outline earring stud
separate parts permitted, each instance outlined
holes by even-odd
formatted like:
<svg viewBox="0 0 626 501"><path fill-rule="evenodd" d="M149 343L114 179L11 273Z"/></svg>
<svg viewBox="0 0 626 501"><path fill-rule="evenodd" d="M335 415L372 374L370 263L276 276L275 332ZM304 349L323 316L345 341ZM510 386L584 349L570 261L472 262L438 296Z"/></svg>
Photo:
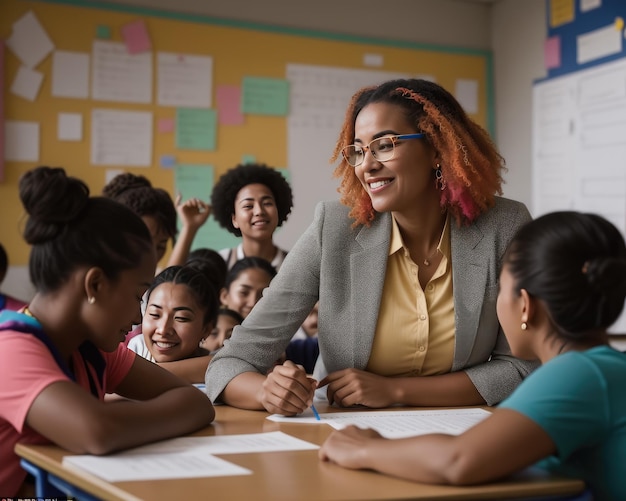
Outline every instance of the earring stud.
<svg viewBox="0 0 626 501"><path fill-rule="evenodd" d="M522 330L527 330L528 326L529 325L525 322L522 322L521 327Z"/></svg>
<svg viewBox="0 0 626 501"><path fill-rule="evenodd" d="M89 297L88 302L90 304L94 304L96 300L95 301L95 297L91 296L93 297Z"/></svg>

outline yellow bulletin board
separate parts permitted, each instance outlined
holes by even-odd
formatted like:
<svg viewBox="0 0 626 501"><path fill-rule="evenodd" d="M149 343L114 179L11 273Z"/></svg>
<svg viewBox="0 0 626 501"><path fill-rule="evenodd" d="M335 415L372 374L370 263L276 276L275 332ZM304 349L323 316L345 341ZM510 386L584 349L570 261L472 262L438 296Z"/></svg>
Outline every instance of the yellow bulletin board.
<svg viewBox="0 0 626 501"><path fill-rule="evenodd" d="M149 33L153 61L159 51L212 57L212 104L216 104L215 91L219 85L241 86L245 78L286 79L286 67L292 64L401 73L413 76L428 75L453 93L460 80L474 83L477 89L475 108L469 115L492 133L494 129L491 55L489 51L435 47L405 42L371 39L261 25L79 0L39 1L1 0L0 5L0 38L6 41L11 36L14 23L31 10L50 37L57 51L75 51L91 54L94 41L102 27L109 27L111 41L122 42L121 27L142 19ZM85 180L93 194L99 194L105 183L107 169L123 170L147 176L155 186L164 188L175 196L175 167L161 165L162 158L172 158L177 166L210 166L215 180L228 169L249 158L286 170L287 178L316 173L298 173L298 165L288 165L288 115L245 114L243 123L236 125L217 125L215 150L177 149L175 132L160 132L156 126L162 118L176 120L177 108L157 105L156 66L154 61L152 103L144 104L94 100L91 94L83 99L54 97L51 91L52 55L48 55L34 69L44 77L35 99L31 101L10 92L21 63L7 47L4 55L4 120L38 122L40 130L39 161L5 161L4 178L0 185L0 241L7 250L11 265L25 265L28 259L28 248L22 240L23 212L17 193L18 180L25 171L39 165L62 166L71 174ZM152 159L149 167L100 166L90 164L91 115L94 109L108 109L151 112L153 116ZM73 142L62 141L57 138L58 113L82 114L82 140ZM231 243L220 233L211 247L219 249ZM294 190L294 205L298 208L298 192ZM324 156L328 159L333 151L331 144ZM316 146L316 137L310 137L311 148ZM321 165L326 174L329 165ZM338 106L344 110L348 101Z"/></svg>

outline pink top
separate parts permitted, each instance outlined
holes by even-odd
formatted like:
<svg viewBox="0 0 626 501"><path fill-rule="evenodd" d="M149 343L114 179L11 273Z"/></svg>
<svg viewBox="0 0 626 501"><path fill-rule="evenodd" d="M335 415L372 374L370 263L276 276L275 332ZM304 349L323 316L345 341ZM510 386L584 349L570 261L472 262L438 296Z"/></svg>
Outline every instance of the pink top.
<svg viewBox="0 0 626 501"><path fill-rule="evenodd" d="M29 410L36 397L50 384L61 381L70 381L58 365L47 347L33 335L8 330L0 332L0 493L4 496L15 497L26 476L26 472L20 467L19 458L14 452L15 443L35 444L50 443L47 439L28 427L25 422ZM105 393L112 393L129 372L136 356L121 343L116 352L111 353L101 352L106 364L102 387L98 386L99 399L103 400ZM89 392L90 385L86 367L80 354L77 350L72 356L72 363L77 383Z"/></svg>

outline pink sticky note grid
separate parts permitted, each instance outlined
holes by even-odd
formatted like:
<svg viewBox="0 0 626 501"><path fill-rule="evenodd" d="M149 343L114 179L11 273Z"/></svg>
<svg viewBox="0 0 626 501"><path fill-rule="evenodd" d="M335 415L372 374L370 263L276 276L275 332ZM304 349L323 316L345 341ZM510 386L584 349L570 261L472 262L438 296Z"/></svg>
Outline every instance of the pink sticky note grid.
<svg viewBox="0 0 626 501"><path fill-rule="evenodd" d="M162 118L158 120L157 124L158 132L161 133L170 133L174 132L175 122L174 118Z"/></svg>
<svg viewBox="0 0 626 501"><path fill-rule="evenodd" d="M546 39L544 46L544 64L546 69L550 69L557 68L561 66L561 41L560 36L554 36Z"/></svg>
<svg viewBox="0 0 626 501"><path fill-rule="evenodd" d="M144 21L142 19L124 25L121 29L122 36L127 49L128 53L133 54L149 51L151 50L151 41Z"/></svg>
<svg viewBox="0 0 626 501"><path fill-rule="evenodd" d="M216 98L218 113L218 120L220 125L242 125L244 122L244 116L241 112L241 89L239 86L229 85L219 85L216 90Z"/></svg>

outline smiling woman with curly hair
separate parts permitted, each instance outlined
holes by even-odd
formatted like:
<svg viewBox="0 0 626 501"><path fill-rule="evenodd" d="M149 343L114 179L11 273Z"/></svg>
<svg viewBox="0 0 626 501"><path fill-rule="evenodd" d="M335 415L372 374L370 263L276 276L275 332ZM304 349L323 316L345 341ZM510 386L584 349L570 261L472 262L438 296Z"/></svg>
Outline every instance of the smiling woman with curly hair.
<svg viewBox="0 0 626 501"><path fill-rule="evenodd" d="M341 202L323 202L318 205L313 223L302 235L264 296L212 362L207 373L208 395L232 405L289 415L300 413L311 404L316 387L323 387L329 403L349 407L357 404L377 409L396 405L419 406L493 405L505 398L537 364L513 357L496 316L496 298L503 253L516 230L531 218L524 204L500 197L504 162L485 130L469 118L455 98L438 84L418 79L390 81L358 91L351 100L332 160L340 159L336 173L341 179ZM317 366L318 383L289 362L264 375L319 299L318 334L320 353L327 371Z"/></svg>
<svg viewBox="0 0 626 501"><path fill-rule="evenodd" d="M223 249L220 253L227 263L229 268L237 261L246 257L261 257L270 262L278 270L288 252L277 247L273 241L273 232L286 221L293 206L293 199L291 187L284 177L275 169L262 164L246 164L236 166L222 175L214 187L211 198L212 210L214 217L222 227L237 236L242 236L242 243L234 249Z"/></svg>

